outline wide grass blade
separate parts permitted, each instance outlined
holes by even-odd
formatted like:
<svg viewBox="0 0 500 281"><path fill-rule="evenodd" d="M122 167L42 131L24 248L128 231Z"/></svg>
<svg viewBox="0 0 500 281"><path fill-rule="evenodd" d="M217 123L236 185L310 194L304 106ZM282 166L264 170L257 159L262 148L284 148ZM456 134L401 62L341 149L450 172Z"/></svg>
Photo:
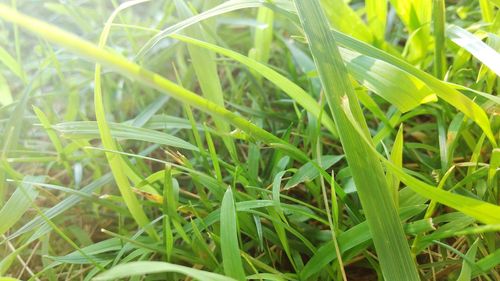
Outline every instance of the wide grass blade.
<svg viewBox="0 0 500 281"><path fill-rule="evenodd" d="M17 76L21 79L24 80L25 74L22 69L18 62L2 47L0 45L0 62L4 65L9 69Z"/></svg>
<svg viewBox="0 0 500 281"><path fill-rule="evenodd" d="M433 12L432 10L433 18L433 32L435 40L434 57L434 66L433 64L434 71L434 75L439 79L443 79L447 69L446 55L445 42L445 21L446 23L445 14L445 0L433 0Z"/></svg>
<svg viewBox="0 0 500 281"><path fill-rule="evenodd" d="M469 118L479 125L485 133L491 143L495 146L497 145L496 137L494 135L491 128L488 116L481 107L466 96L448 84L400 59L365 43L348 36L338 31L332 30L333 35L339 44L362 54L375 58L383 60L418 78L434 91L438 97L442 99L463 113Z"/></svg>
<svg viewBox="0 0 500 281"><path fill-rule="evenodd" d="M370 43L373 41L373 35L371 31L365 23L361 18L348 4L348 3L342 0L321 0L322 7L324 8L324 12L332 26L336 29L341 31L354 37L365 42Z"/></svg>
<svg viewBox="0 0 500 281"><path fill-rule="evenodd" d="M387 0L365 0L365 7L368 25L371 29L373 34L376 36L377 40L383 41L385 37L387 16Z"/></svg>
<svg viewBox="0 0 500 281"><path fill-rule="evenodd" d="M498 75L500 75L500 54L469 32L462 28L455 25L448 25L446 29L446 33L447 37L455 43L469 52L476 58L480 61L487 66Z"/></svg>
<svg viewBox="0 0 500 281"><path fill-rule="evenodd" d="M319 74L331 112L334 118L344 150L363 208L373 239L385 280L419 280L417 271L393 201L388 189L383 168L376 155L364 141L360 139L343 108L343 104L349 108L356 123L362 128L362 133L365 137L369 136L366 124L343 62L334 37L330 30L325 16L318 1L294 0L295 4Z"/></svg>
<svg viewBox="0 0 500 281"><path fill-rule="evenodd" d="M18 221L30 207L32 202L34 201L38 194L38 190L34 186L33 184L22 184L23 186L18 187L16 190L5 204L0 211L0 221L2 222L0 225L0 236L2 235ZM44 177L27 177L26 179L30 181L39 182L43 181Z"/></svg>
<svg viewBox="0 0 500 281"><path fill-rule="evenodd" d="M223 198L220 213L220 228L221 248L224 270L225 274L240 281L245 281L245 273L240 255L240 249L238 243L238 225L235 206L233 198L233 194L231 188L228 188Z"/></svg>
<svg viewBox="0 0 500 281"><path fill-rule="evenodd" d="M13 100L10 88L4 76L0 74L0 105L5 106L10 104L14 101Z"/></svg>

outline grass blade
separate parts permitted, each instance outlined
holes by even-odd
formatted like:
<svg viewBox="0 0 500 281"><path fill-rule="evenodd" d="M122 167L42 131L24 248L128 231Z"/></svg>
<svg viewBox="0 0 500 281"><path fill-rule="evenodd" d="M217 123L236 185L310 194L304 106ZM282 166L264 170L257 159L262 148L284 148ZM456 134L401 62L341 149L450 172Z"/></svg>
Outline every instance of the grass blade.
<svg viewBox="0 0 500 281"><path fill-rule="evenodd" d="M387 10L387 0L365 0L365 6L368 26L371 28L372 32L376 37L378 41L383 41L385 37L386 28Z"/></svg>
<svg viewBox="0 0 500 281"><path fill-rule="evenodd" d="M469 281L471 280L472 270L472 266L465 259L462 264L462 268L459 276L456 281ZM474 261L476 256L479 240L476 240L470 247L466 254L466 256L469 260Z"/></svg>
<svg viewBox="0 0 500 281"><path fill-rule="evenodd" d="M179 138L169 134L144 128L135 127L120 123L112 123L108 123L110 131L112 137L124 140L138 140L165 145L167 146L196 151L200 150L197 147ZM62 133L66 137L73 139L92 139L100 137L97 122L89 121L79 121L77 122L71 122L61 123L51 126L56 130Z"/></svg>
<svg viewBox="0 0 500 281"><path fill-rule="evenodd" d="M435 92L437 96L465 114L469 118L479 125L485 133L491 143L496 147L497 143L496 138L492 131L488 117L484 110L481 107L466 96L452 87L448 84L400 59L378 49L365 43L348 36L338 31L332 30L332 32L338 43L362 54L375 58L383 60L411 74L423 82Z"/></svg>
<svg viewBox="0 0 500 281"><path fill-rule="evenodd" d="M434 75L439 79L443 79L447 69L446 63L445 38L445 1L443 0L433 0L433 29L435 41L434 56Z"/></svg>
<svg viewBox="0 0 500 281"><path fill-rule="evenodd" d="M149 235L159 241L158 235L151 226L149 220L131 187L125 171L126 164L120 155L106 153L109 164L116 183L126 205L134 219L140 227L144 227ZM111 133L106 117L103 100L101 78L101 63L95 64L94 84L94 103L96 119L103 147L110 150L118 150ZM108 19L102 32L99 41L98 49L104 49L111 28L111 24L120 11L133 5L142 3L148 0L136 0L138 1L127 2L114 11L112 15Z"/></svg>
<svg viewBox="0 0 500 281"><path fill-rule="evenodd" d="M136 64L129 61L119 55L114 54L96 46L95 45L76 36L44 22L22 14L17 12L5 5L0 4L0 17L6 20L17 23L20 26L50 41L58 44L93 61L103 64L117 71L146 85L150 86L183 102L193 106L203 111L222 118L235 126L254 138L282 149L295 158L304 161L307 159L300 150L270 133L256 126L239 115L225 109L212 102L205 99L190 91L151 71L145 69Z"/></svg>
<svg viewBox="0 0 500 281"><path fill-rule="evenodd" d="M446 29L446 34L448 38L461 47L465 49L485 65L487 66L498 75L500 76L500 54L469 32L462 28L455 25L448 25Z"/></svg>
<svg viewBox="0 0 500 281"><path fill-rule="evenodd" d="M5 49L0 46L0 62L1 62L8 68L17 76L23 80L24 80L25 75L21 67L18 63Z"/></svg>
<svg viewBox="0 0 500 281"><path fill-rule="evenodd" d="M273 34L274 12L270 9L266 7L260 7L258 10L257 20L262 26L257 26L255 31L254 40L254 46L249 53L249 57L261 63L266 64L269 59L271 51L271 45Z"/></svg>
<svg viewBox="0 0 500 281"><path fill-rule="evenodd" d="M329 29L326 19L318 0L311 1L295 0L295 4L311 50L312 55L315 61L330 109L336 123L344 151L351 170L373 239L376 248L383 274L386 280L420 280L394 204L389 192L382 167L377 157L371 150L367 144L360 140L348 117L342 108L342 104L346 104L352 112L354 120L362 129L364 137L369 136L366 124L346 70L341 58L336 41ZM365 167L370 167L369 171Z"/></svg>
<svg viewBox="0 0 500 281"><path fill-rule="evenodd" d="M5 106L10 104L14 101L13 100L10 88L4 76L0 74L0 105Z"/></svg>
<svg viewBox="0 0 500 281"><path fill-rule="evenodd" d="M412 176L377 152L371 141L364 135L364 131L357 123L351 113L348 119L353 126L353 130L357 131L359 136L367 146L384 164L390 172L398 176L401 181L421 196L435 201L458 210L467 215L487 224L500 224L500 206L489 203L461 195L442 190L426 183ZM350 109L344 106L343 110L347 112Z"/></svg>
<svg viewBox="0 0 500 281"><path fill-rule="evenodd" d="M192 38L180 35L174 34L171 37L187 43L206 48L231 58L245 65L261 75L277 86L300 105L317 117L319 118L320 108L315 100L310 95L297 85L271 68L255 60L231 50ZM331 118L323 114L322 118L321 118L323 125L336 135L336 131L335 126Z"/></svg>
<svg viewBox="0 0 500 281"><path fill-rule="evenodd" d="M370 43L373 41L373 35L369 29L364 22L348 4L348 3L342 0L321 0L321 3L324 9L324 12L329 21L334 28L365 42Z"/></svg>
<svg viewBox="0 0 500 281"><path fill-rule="evenodd" d="M218 73L215 54L208 50L190 44L188 47L188 51L192 60L191 62L196 74L203 96L207 99L213 102L219 106L224 108L224 97L221 84ZM214 123L224 136L222 139L234 161L238 162L234 140L227 135L230 133L230 125L221 118L214 118ZM197 24L185 29L187 35L208 40L206 33L201 25ZM191 18L193 15L184 1L176 0L174 2L178 11L182 18Z"/></svg>
<svg viewBox="0 0 500 281"><path fill-rule="evenodd" d="M115 280L127 277L166 272L173 272L180 273L200 281L235 281L235 279L212 273L196 269L170 263L150 261L140 261L138 262L132 262L118 265L94 278L95 281Z"/></svg>
<svg viewBox="0 0 500 281"><path fill-rule="evenodd" d="M220 227L221 247L224 270L225 274L240 281L246 280L242 262L240 255L240 251L238 243L238 237L237 235L238 231L236 211L233 199L233 194L231 188L228 188L223 198L220 213Z"/></svg>
<svg viewBox="0 0 500 281"><path fill-rule="evenodd" d="M37 197L38 193L33 184L23 184L23 187L16 188L16 190L5 204L0 211L0 221L2 222L0 225L0 236L2 235L17 222L30 207L35 198ZM37 177L33 178L29 177L25 179L36 182L41 182L43 179L43 177Z"/></svg>

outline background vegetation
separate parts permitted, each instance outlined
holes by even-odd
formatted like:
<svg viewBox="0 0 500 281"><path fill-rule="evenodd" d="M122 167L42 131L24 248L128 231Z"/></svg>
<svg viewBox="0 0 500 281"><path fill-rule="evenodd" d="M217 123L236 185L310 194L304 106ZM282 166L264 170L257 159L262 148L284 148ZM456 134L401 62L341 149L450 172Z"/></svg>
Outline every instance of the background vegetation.
<svg viewBox="0 0 500 281"><path fill-rule="evenodd" d="M56 1L2 0L0 12L0 280L183 280L495 280L499 280L500 249L499 244L500 219L498 170L500 164L499 135L500 13L498 0L365 0L302 0L108 1L74 0Z"/></svg>

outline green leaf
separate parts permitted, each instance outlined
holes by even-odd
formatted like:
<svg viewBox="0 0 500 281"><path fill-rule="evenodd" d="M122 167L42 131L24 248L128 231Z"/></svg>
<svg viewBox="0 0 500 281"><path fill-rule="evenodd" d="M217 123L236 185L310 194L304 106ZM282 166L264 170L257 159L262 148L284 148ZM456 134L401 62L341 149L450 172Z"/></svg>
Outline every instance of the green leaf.
<svg viewBox="0 0 500 281"><path fill-rule="evenodd" d="M94 278L95 281L114 280L127 277L166 272L173 272L183 274L200 281L234 281L235 279L217 274L183 266L169 263L153 261L138 261L136 262L126 263L118 265Z"/></svg>
<svg viewBox="0 0 500 281"><path fill-rule="evenodd" d="M376 154L371 150L370 145L359 138L370 136L359 104L348 76L347 70L343 62L335 39L329 28L324 14L318 0L294 0L296 7L314 59L331 113L334 118L347 161L349 165L368 224L370 228L384 278L388 280L419 280L415 264L411 256L409 247L393 201L388 189L384 172ZM362 128L359 133L351 122Z"/></svg>
<svg viewBox="0 0 500 281"><path fill-rule="evenodd" d="M437 98L432 89L431 89L421 81L408 73L382 60L377 59L346 49L340 48L340 52L346 64L346 66L351 75L363 85L395 106L402 112L406 112L415 108L424 103L437 101Z"/></svg>
<svg viewBox="0 0 500 281"><path fill-rule="evenodd" d="M278 87L305 109L310 112L316 117L319 117L320 108L317 102L305 91L300 87L273 69L255 60L231 50L224 48L205 42L176 34L172 34L171 37L187 43L205 48L231 58L245 65L257 73L258 73L267 79ZM331 118L324 114L322 115L322 124L331 132L336 134L335 126Z"/></svg>
<svg viewBox="0 0 500 281"><path fill-rule="evenodd" d="M306 280L316 273L320 272L331 262L337 258L334 243L335 242L331 241L320 247L307 263L299 275L305 280ZM347 252L352 249L369 241L372 237L369 228L368 223L365 221L353 227L352 227L338 235L338 243L342 254ZM415 205L401 208L399 214L401 220L404 221L422 212L426 207L426 205Z"/></svg>
<svg viewBox="0 0 500 281"><path fill-rule="evenodd" d="M13 101L12 95L10 89L10 88L4 76L0 74L0 105L6 106L7 105L11 104Z"/></svg>
<svg viewBox="0 0 500 281"><path fill-rule="evenodd" d="M218 72L215 53L203 48L198 47L194 45L188 44L188 51L191 58L191 62L196 74L203 96L207 99L213 102L219 106L224 108L224 96ZM218 117L214 119L215 126L225 135L222 139L233 159L237 162L236 148L233 139L227 136L230 132L230 125L221 118ZM208 40L209 38L201 24L197 24L185 29L186 34L191 36ZM184 1L176 0L174 2L178 11L182 18L190 18L194 15L189 9Z"/></svg>
<svg viewBox="0 0 500 281"><path fill-rule="evenodd" d="M314 163L309 162L302 166L298 170L287 183L285 186L285 189L290 189L303 182L315 180L314 179L319 176L319 172L317 168L312 164ZM326 156L322 156L320 160L321 166L324 170L329 169L333 165L345 157L343 156L324 155Z"/></svg>
<svg viewBox="0 0 500 281"><path fill-rule="evenodd" d="M0 236L4 234L8 230L17 222L19 221L26 211L30 208L31 204L38 195L38 190L31 184L26 184L22 183L16 190L5 204L0 211L0 221L2 222L0 225ZM45 177L26 177L25 179L29 181L38 182L42 182Z"/></svg>
<svg viewBox="0 0 500 281"><path fill-rule="evenodd" d="M23 79L24 75L25 75L22 70L22 69L18 63L5 49L0 46L0 62L1 62L16 75L20 78Z"/></svg>
<svg viewBox="0 0 500 281"><path fill-rule="evenodd" d="M220 213L220 226L221 248L224 271L226 275L240 281L246 280L245 273L240 254L240 249L238 243L238 229L236 211L233 199L233 194L231 188L228 188L223 198Z"/></svg>
<svg viewBox="0 0 500 281"><path fill-rule="evenodd" d="M145 69L138 65L127 60L121 56L107 51L99 47L72 34L44 22L17 12L3 4L0 4L0 18L13 22L35 34L37 34L50 41L59 44L76 53L92 61L98 62L131 78L171 96L176 99L193 106L203 111L222 118L235 126L254 138L282 149L298 160L303 161L307 161L307 157L302 151L268 132L256 126L238 114L234 113L223 108L178 85L158 74ZM111 136L107 135L106 142L112 142ZM104 109L100 109L95 112L104 113ZM102 124L106 123L104 119L100 118ZM107 143L107 147L111 147L112 143ZM102 104L99 99L99 104ZM125 186L123 190L125 193Z"/></svg>
<svg viewBox="0 0 500 281"><path fill-rule="evenodd" d="M403 135L403 126L401 125L396 136L390 156L390 160L398 167L402 168L403 162L403 144L404 140ZM386 180L387 180L390 193L391 193L396 206L397 208L399 205L399 188L400 182L398 178L389 172L387 172L386 176Z"/></svg>
<svg viewBox="0 0 500 281"><path fill-rule="evenodd" d="M354 37L365 42L370 43L373 41L373 36L370 29L366 25L364 22L348 4L345 0L321 0L321 2L324 12L332 26L336 29L341 31Z"/></svg>
<svg viewBox="0 0 500 281"><path fill-rule="evenodd" d="M459 276L456 281L470 281L472 276L472 268L469 262L465 260L464 260L462 264L462 268ZM478 238L470 247L465 256L471 261L475 261L475 258L477 251L479 240Z"/></svg>
<svg viewBox="0 0 500 281"><path fill-rule="evenodd" d="M464 29L455 25L448 25L446 28L446 34L448 38L461 47L465 49L485 65L498 75L500 75L500 54L479 39L475 36Z"/></svg>
<svg viewBox="0 0 500 281"><path fill-rule="evenodd" d="M132 216L139 226L144 228L149 235L156 240L159 240L158 235L150 224L150 221L136 196L130 187L129 180L125 172L126 164L120 155L116 155L106 152L106 156L117 186L124 201ZM94 106L96 119L102 144L105 149L114 150L118 150L111 133L106 117L103 99L101 76L101 65L98 61L95 66L94 77ZM137 4L142 3L146 1L137 1L135 2L125 2L116 9L114 11L107 20L103 30L100 35L98 46L91 46L96 50L100 50L104 49L114 18L123 10ZM79 47L84 47L80 41Z"/></svg>
<svg viewBox="0 0 500 281"><path fill-rule="evenodd" d="M166 133L148 129L135 127L124 124L116 123L108 123L109 125L111 136L118 139L127 140L137 140L160 144L173 147L181 148L194 151L198 151L197 147L179 138ZM51 126L56 130L62 133L66 137L73 139L90 139L99 138L98 123L93 121L80 121L76 122L71 122L61 123Z"/></svg>
<svg viewBox="0 0 500 281"><path fill-rule="evenodd" d="M442 81L423 71L404 61L365 43L355 39L332 29L332 33L339 44L365 55L375 58L383 60L414 76L419 79L435 92L436 95L463 113L469 118L475 122L481 127L492 144L496 145L496 138L491 129L488 116L481 107L466 96L455 89L447 83Z"/></svg>
<svg viewBox="0 0 500 281"><path fill-rule="evenodd" d="M433 33L435 39L434 58L434 65L433 67L435 76L440 79L443 79L447 69L446 55L445 42L445 21L446 23L445 15L446 17L445 8L445 0L433 0L433 10L432 14L433 18Z"/></svg>
<svg viewBox="0 0 500 281"><path fill-rule="evenodd" d="M369 26L373 33L379 40L383 40L385 37L386 28L387 12L387 0L365 0L365 6L367 21L368 26Z"/></svg>

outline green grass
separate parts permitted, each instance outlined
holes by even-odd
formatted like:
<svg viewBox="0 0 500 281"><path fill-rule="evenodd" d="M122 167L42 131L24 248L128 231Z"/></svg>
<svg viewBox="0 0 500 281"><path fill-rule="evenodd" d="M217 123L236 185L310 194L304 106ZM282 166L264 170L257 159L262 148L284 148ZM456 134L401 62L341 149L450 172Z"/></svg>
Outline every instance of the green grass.
<svg viewBox="0 0 500 281"><path fill-rule="evenodd" d="M500 280L500 201L498 171L500 166L499 133L500 12L497 0L472 1L414 0L365 1L319 0L268 1L255 0L161 1L31 1L18 0L0 4L0 280L8 280Z"/></svg>

